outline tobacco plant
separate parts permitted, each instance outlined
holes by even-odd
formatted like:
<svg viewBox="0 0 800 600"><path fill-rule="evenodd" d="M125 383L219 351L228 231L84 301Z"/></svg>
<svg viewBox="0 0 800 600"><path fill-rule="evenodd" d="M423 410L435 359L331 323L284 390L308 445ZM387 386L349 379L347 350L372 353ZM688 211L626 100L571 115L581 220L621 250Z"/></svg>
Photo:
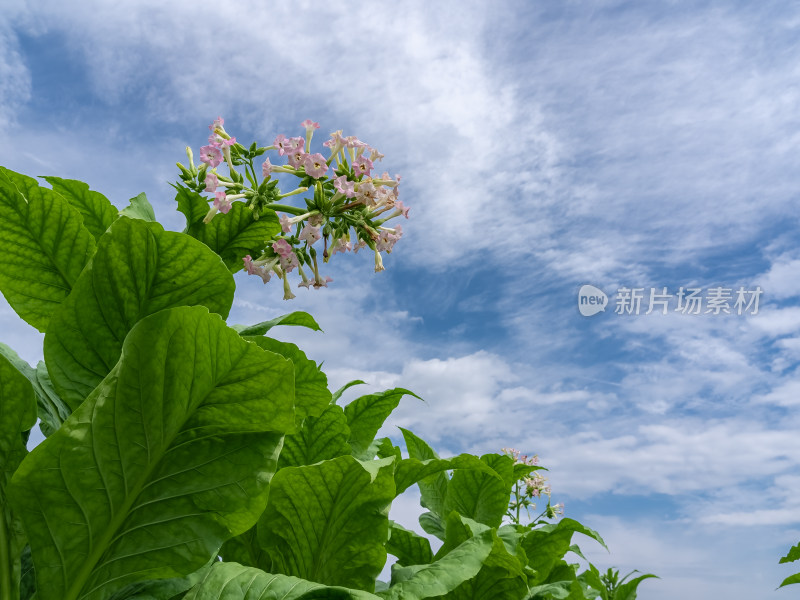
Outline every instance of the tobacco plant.
<svg viewBox="0 0 800 600"><path fill-rule="evenodd" d="M0 290L20 317L44 334L44 361L30 367L10 347L0 345L0 598L25 600L310 599L315 598L454 599L593 598L600 592L564 555L581 552L571 541L576 531L603 543L598 533L571 519L507 522L514 489L540 467L521 463L505 453L443 458L411 431L401 430L405 451L377 432L402 399L416 395L402 387L364 396L342 405L342 393L360 380L331 393L324 372L296 346L268 336L276 326L320 327L308 313L295 312L255 325L227 325L235 290L233 273L243 268L267 281L277 274L289 298L288 272L305 264L312 274L300 283L323 288L330 280L321 276L313 242L330 239L345 253L350 242L372 249L380 271L380 252L390 251L400 232L382 227L387 215L408 216L387 178L369 180L369 168L378 155L353 138L332 137L331 174L308 149L314 124L306 123L305 157L294 140L294 162L283 168L314 194L304 209L286 208L267 160L259 182L253 160L273 148L241 147L225 132L216 120L202 166L183 166L175 200L188 219L184 233L163 230L143 193L121 210L83 182L45 176L48 187L31 178L0 167ZM387 517L394 498L416 484L426 510L419 523L432 539L407 530ZM25 441L37 420L46 439L29 453ZM215 179L237 193L202 197ZM378 580L390 553L397 559L388 582ZM213 169L223 156L231 170L224 178ZM249 186L235 168L244 165ZM435 552L430 539L442 542Z"/></svg>

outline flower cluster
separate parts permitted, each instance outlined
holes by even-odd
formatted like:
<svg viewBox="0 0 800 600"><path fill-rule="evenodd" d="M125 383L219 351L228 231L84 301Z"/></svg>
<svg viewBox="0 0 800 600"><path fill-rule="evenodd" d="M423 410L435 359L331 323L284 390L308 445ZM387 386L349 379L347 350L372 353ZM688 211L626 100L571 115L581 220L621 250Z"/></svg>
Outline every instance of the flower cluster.
<svg viewBox="0 0 800 600"><path fill-rule="evenodd" d="M331 134L330 139L323 143L328 155L312 151L311 141L320 124L307 119L301 125L305 134L292 138L280 133L269 147L259 147L254 143L247 149L224 130L224 120L220 117L209 126L211 133L207 145L200 148L201 166L194 167L191 150L187 148L190 167L179 166L183 183L196 192L213 194L210 207L203 221L207 224L220 213L227 214L236 200L241 200L257 219L269 214L277 215L281 231L266 241L259 257L245 256L242 261L248 274L260 276L265 284L275 275L283 280L284 299L294 298L286 276L296 268L300 279L299 287L326 287L332 278L321 275L317 249L321 246L322 263L326 263L337 253L357 252L365 247L374 252L375 272L384 270L381 253L389 254L403 234L402 225L386 226L387 222L398 217L408 218L409 208L398 198L400 175L391 177L387 171L377 175L376 163L385 157L379 151L353 136L343 136L341 130ZM300 179L295 190L282 194L278 188L277 175L290 175ZM258 173L253 161L270 150L286 160L285 164L274 164L267 156ZM303 197L306 207L298 207L278 202L288 197L302 194L312 190L312 197ZM228 166L228 175L221 174L217 169L223 162ZM243 176L236 168L242 165L245 172Z"/></svg>
<svg viewBox="0 0 800 600"><path fill-rule="evenodd" d="M512 498L509 504L509 510L507 514L515 524L520 524L521 509L524 508L529 517L531 509L536 510L536 505L533 499L547 496L547 507L532 523L536 523L540 517L552 518L564 514L564 503L550 504L551 490L546 478L535 471L540 469L538 456L534 455L530 457L513 448L502 448L502 453L512 459L515 465L524 465L531 468L529 472L518 479L512 491Z"/></svg>

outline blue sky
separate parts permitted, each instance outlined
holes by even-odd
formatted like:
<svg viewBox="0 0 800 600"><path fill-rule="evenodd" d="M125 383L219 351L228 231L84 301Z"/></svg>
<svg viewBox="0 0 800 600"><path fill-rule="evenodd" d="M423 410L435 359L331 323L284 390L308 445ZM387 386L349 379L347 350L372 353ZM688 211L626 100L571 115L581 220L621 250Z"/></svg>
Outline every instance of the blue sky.
<svg viewBox="0 0 800 600"><path fill-rule="evenodd" d="M506 445L541 455L557 500L566 502L567 513L601 532L613 554L585 545L594 563L659 574L663 579L642 584L642 599L762 598L792 594L772 591L792 570L776 564L783 552L800 539L800 382L800 239L797 204L800 193L800 10L786 2L495 2L388 3L298 2L268 9L255 2L212 7L186 2L4 2L0 31L0 118L7 140L0 148L0 164L23 173L82 179L120 206L144 190L167 228L182 229L169 184L186 147L205 144L208 123L220 114L239 141L270 143L276 134L300 135L302 119L320 121L323 135L341 128L383 151L387 170L403 175L400 198L412 208L403 236L380 274L372 273L371 256L336 256L329 268L335 282L326 290L299 290L296 301L283 302L280 288L240 276L231 322L253 323L296 309L314 313L326 333L280 332L325 365L333 386L358 377L375 389L402 384L427 400L405 402L392 424L411 428L446 453L495 451ZM758 315L616 315L613 294L622 286L642 288L763 288ZM31 362L41 357L41 338L1 301L2 339ZM607 292L613 304L606 312L586 318L577 311L577 290L588 282ZM413 526L413 498L401 500L392 515Z"/></svg>

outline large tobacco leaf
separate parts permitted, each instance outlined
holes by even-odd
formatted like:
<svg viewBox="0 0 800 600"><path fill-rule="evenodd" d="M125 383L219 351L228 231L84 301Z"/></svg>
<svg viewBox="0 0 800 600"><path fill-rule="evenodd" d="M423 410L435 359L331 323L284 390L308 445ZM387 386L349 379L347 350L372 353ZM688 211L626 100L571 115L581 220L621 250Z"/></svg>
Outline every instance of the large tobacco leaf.
<svg viewBox="0 0 800 600"><path fill-rule="evenodd" d="M302 326L317 331L323 331L312 315L303 311L295 311L251 326L239 325L230 326L237 331L243 336L256 336L266 334L269 330L278 325L285 326Z"/></svg>
<svg viewBox="0 0 800 600"><path fill-rule="evenodd" d="M390 521L390 536L386 544L387 551L398 559L396 564L399 566L406 566L426 564L433 562L433 554L429 540L403 527L394 521Z"/></svg>
<svg viewBox="0 0 800 600"><path fill-rule="evenodd" d="M524 565L520 559L510 551L496 529L460 515L454 510L446 518L446 535L445 542L436 555L437 563L462 547L465 542L476 537L490 536L490 550L484 557L480 568L475 576L465 581L448 593L442 596L439 600L519 600L527 597L528 586Z"/></svg>
<svg viewBox="0 0 800 600"><path fill-rule="evenodd" d="M21 569L21 556L25 541L25 537L15 511L7 504L6 487L13 474L27 453L22 434L30 429L36 423L36 403L32 385L7 358L0 354L0 598L18 598Z"/></svg>
<svg viewBox="0 0 800 600"><path fill-rule="evenodd" d="M147 316L133 327L125 340L119 362L63 426L29 454L15 474L8 489L13 506L23 518L36 570L38 600L99 600L136 581L187 576L211 560L225 540L252 527L265 507L269 479L275 471L283 433L294 427L292 364L247 342L203 307L178 307Z"/></svg>
<svg viewBox="0 0 800 600"><path fill-rule="evenodd" d="M478 575L493 549L495 539L493 530L487 530L466 539L458 546L434 562L407 566L392 565L392 586L378 594L386 600L398 600L423 599L443 596L461 587Z"/></svg>
<svg viewBox="0 0 800 600"><path fill-rule="evenodd" d="M420 516L419 521L426 532L444 539L443 507L447 494L449 479L446 471L440 471L422 478L417 481L421 496L421 505L429 510ZM404 438L410 459L424 462L441 460L436 452L423 440L409 430L399 427Z"/></svg>
<svg viewBox="0 0 800 600"><path fill-rule="evenodd" d="M557 523L545 525L529 532L521 539L521 545L528 558L528 565L536 571L536 576L530 583L534 585L546 582L550 573L570 548L573 534L580 533L592 538L605 547L605 543L597 532L572 519L564 518Z"/></svg>
<svg viewBox="0 0 800 600"><path fill-rule="evenodd" d="M41 432L47 437L58 429L71 412L68 406L63 402L54 389L44 362L40 361L36 368L31 367L28 363L18 356L16 352L5 344L0 343L0 355L4 356L21 374L27 378L33 387L36 398Z"/></svg>
<svg viewBox="0 0 800 600"><path fill-rule="evenodd" d="M308 466L282 468L277 472L272 482L268 506L258 523L259 542L271 559L271 571L330 585L373 591L375 580L386 561L385 543L388 537L388 509L395 495L393 476L394 458L362 462L351 456L342 456Z"/></svg>
<svg viewBox="0 0 800 600"><path fill-rule="evenodd" d="M61 398L74 410L109 372L118 360L125 336L140 319L164 309L184 305L202 305L226 318L230 309L235 286L231 275L217 256L202 244L186 235L166 231L158 224L121 216L111 227L98 244L97 252L77 282L71 294L55 313L45 336L44 353L50 376Z"/></svg>
<svg viewBox="0 0 800 600"><path fill-rule="evenodd" d="M454 510L466 517L493 527L499 527L508 508L510 497L510 488L513 483L513 461L509 456L494 454L485 454L480 459L489 469L459 469L454 472L447 487L447 493L443 506L443 516Z"/></svg>
<svg viewBox="0 0 800 600"><path fill-rule="evenodd" d="M129 199L129 206L120 211L120 215L126 216L135 219L139 219L150 222L157 222L153 208L144 193L140 193L136 197Z"/></svg>
<svg viewBox="0 0 800 600"><path fill-rule="evenodd" d="M83 224L98 241L108 228L119 216L118 211L108 199L100 193L90 189L88 184L80 181L65 179L51 176L42 177L50 183L53 189L79 211L83 219Z"/></svg>
<svg viewBox="0 0 800 600"><path fill-rule="evenodd" d="M183 600L367 600L381 600L378 596L359 590L328 586L291 576L280 574L267 573L256 568L243 566L234 562L221 562L213 565L203 580L198 584L185 596Z"/></svg>
<svg viewBox="0 0 800 600"><path fill-rule="evenodd" d="M327 376L313 360L309 359L299 347L294 344L260 336L245 336L244 339L256 344L264 350L278 354L292 361L294 365L295 401L296 417L298 424L308 416L318 416L331 403L331 394L327 386Z"/></svg>
<svg viewBox="0 0 800 600"><path fill-rule="evenodd" d="M318 416L314 417L310 416L306 418L297 432L287 435L279 461L279 467L311 465L315 463L351 453L351 449L348 443L350 432L343 409L335 404L331 404Z"/></svg>
<svg viewBox="0 0 800 600"><path fill-rule="evenodd" d="M0 290L11 306L21 318L40 331L44 332L56 307L66 299L95 250L95 239L84 225L80 212L55 191L40 187L34 179L0 167L0 246L4 250L0 254Z"/></svg>
<svg viewBox="0 0 800 600"><path fill-rule="evenodd" d="M349 442L352 448L354 456L363 459L371 459L374 455L370 456L370 447L378 431L388 417L398 405L403 396L410 395L420 399L417 395L410 391L402 388L394 388L380 393L362 396L352 401L344 408L351 434Z"/></svg>

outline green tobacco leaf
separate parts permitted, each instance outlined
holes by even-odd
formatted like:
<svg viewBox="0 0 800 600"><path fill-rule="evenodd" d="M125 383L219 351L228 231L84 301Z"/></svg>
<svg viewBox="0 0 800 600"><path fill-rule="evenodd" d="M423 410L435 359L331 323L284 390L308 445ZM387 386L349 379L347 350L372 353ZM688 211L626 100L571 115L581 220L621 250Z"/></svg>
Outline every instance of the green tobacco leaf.
<svg viewBox="0 0 800 600"><path fill-rule="evenodd" d="M598 594L597 598L600 600L610 600L608 593L608 588L602 580L599 572L593 564L589 563L589 568L578 576L584 583L596 591ZM563 581L555 584L551 583L545 584L541 584L533 589L542 588L545 590L548 585L559 585L563 587L565 591L563 592L561 597L566 597L569 593L570 581ZM574 552L574 545L570 547L570 551ZM552 571L550 578L552 580Z"/></svg>
<svg viewBox="0 0 800 600"><path fill-rule="evenodd" d="M209 210L209 200L197 193L181 185L170 184L177 190L176 200L178 205L178 210L185 215L187 223L185 231L187 231L191 225L203 219Z"/></svg>
<svg viewBox="0 0 800 600"><path fill-rule="evenodd" d="M375 453L378 458L396 457L396 462L402 460L402 452L400 448L394 445L390 438L385 437L374 440L373 445L375 448Z"/></svg>
<svg viewBox="0 0 800 600"><path fill-rule="evenodd" d="M272 571L326 584L373 591L376 578L386 562L385 543L388 537L388 510L395 493L393 478L393 459L384 459L362 463L351 456L343 456L309 466L284 468L278 471L272 481L268 505L258 524L259 542L272 560Z"/></svg>
<svg viewBox="0 0 800 600"><path fill-rule="evenodd" d="M21 434L31 429L36 421L36 402L32 385L5 356L0 355L0 598L18 598L20 594L21 556L25 541L25 537L17 517L18 513L12 510L7 501L6 492L7 484L27 453Z"/></svg>
<svg viewBox="0 0 800 600"><path fill-rule="evenodd" d="M344 385L333 393L331 402L336 403L345 391L350 388L357 385L362 385L366 383L361 380L352 380Z"/></svg>
<svg viewBox="0 0 800 600"><path fill-rule="evenodd" d="M20 582L20 591L19 596L20 600L29 600L34 597L36 591L35 574L29 544L23 550L21 558L22 566Z"/></svg>
<svg viewBox="0 0 800 600"><path fill-rule="evenodd" d="M40 331L45 331L53 312L66 298L95 250L95 239L84 225L80 212L54 190L39 187L34 179L0 167L0 246L4 250L0 255L0 290L11 306L21 318Z"/></svg>
<svg viewBox="0 0 800 600"><path fill-rule="evenodd" d="M156 222L157 220L152 206L149 202L144 192L129 200L129 206L123 209L119 214L134 219L138 219L150 222Z"/></svg>
<svg viewBox="0 0 800 600"><path fill-rule="evenodd" d="M528 593L524 600L564 600L570 597L570 589L573 583L572 581L560 581L562 582L544 584L530 587Z"/></svg>
<svg viewBox="0 0 800 600"><path fill-rule="evenodd" d="M421 514L418 520L423 530L428 534L433 535L441 540L444 540L446 536L444 523L441 517L437 514L430 512L426 512Z"/></svg>
<svg viewBox="0 0 800 600"><path fill-rule="evenodd" d="M83 219L83 224L92 234L97 241L107 229L118 217L118 211L104 195L89 188L88 184L75 180L63 179L51 176L42 177L50 183L53 189L79 211Z"/></svg>
<svg viewBox="0 0 800 600"><path fill-rule="evenodd" d="M290 326L299 326L306 327L315 331L323 331L314 319L309 313L302 311L295 311L270 320L249 326L237 325L231 326L243 336L258 336L266 334L272 328L279 325Z"/></svg>
<svg viewBox="0 0 800 600"><path fill-rule="evenodd" d="M792 547L786 555L779 560L779 564L797 561L800 557L800 543Z"/></svg>
<svg viewBox="0 0 800 600"><path fill-rule="evenodd" d="M778 588L790 585L800 583L800 573L798 573L785 578Z"/></svg>
<svg viewBox="0 0 800 600"><path fill-rule="evenodd" d="M626 582L617 588L614 600L636 600L638 587L643 580L651 578L658 578L658 576L651 574L645 574Z"/></svg>
<svg viewBox="0 0 800 600"><path fill-rule="evenodd" d="M350 432L343 409L336 405L328 405L319 417L307 417L304 421L298 432L286 436L279 460L279 467L311 465L315 463L351 453L351 449L347 441L349 437Z"/></svg>
<svg viewBox="0 0 800 600"><path fill-rule="evenodd" d="M386 551L398 558L397 565L404 566L427 564L433 562L433 553L428 539L419 535L414 532L403 527L394 521L390 521L390 537L386 544Z"/></svg>
<svg viewBox="0 0 800 600"><path fill-rule="evenodd" d="M45 366L44 362L40 361L35 369L17 355L15 351L5 344L0 343L0 355L5 356L16 369L32 384L36 398L39 420L41 418L40 429L46 438L53 432L58 429L71 412L68 406L63 402L55 391Z"/></svg>
<svg viewBox="0 0 800 600"><path fill-rule="evenodd" d="M445 471L457 469L477 470L492 476L496 476L495 471L478 457L468 454L462 454L448 459L431 459L423 461L415 458L403 459L398 465L395 472L395 479L398 495L414 484L422 480Z"/></svg>
<svg viewBox="0 0 800 600"><path fill-rule="evenodd" d="M257 533L257 526L253 526L245 532L226 541L221 548L219 554L223 561L228 562L233 562L250 567L255 567L269 572L271 569L271 562L268 556L261 548L258 542Z"/></svg>
<svg viewBox="0 0 800 600"><path fill-rule="evenodd" d="M354 400L345 407L345 412L351 432L351 437L349 441L353 449L354 456L359 457L365 456L378 431L386 419L398 405L403 395L410 395L420 399L417 395L403 388L394 388L380 393L363 396Z"/></svg>
<svg viewBox="0 0 800 600"><path fill-rule="evenodd" d="M171 600L182 597L188 590L198 584L206 575L213 565L217 562L216 557L202 568L184 577L137 582L125 587L112 595L108 600Z"/></svg>
<svg viewBox="0 0 800 600"><path fill-rule="evenodd" d="M477 574L442 598L448 600L518 600L525 597L528 588L523 565L514 554L509 553L503 541L497 534L497 530L460 515L454 511L447 516L445 543L436 555L437 560L440 560L458 549L466 540L479 536L489 536L491 549Z"/></svg>
<svg viewBox="0 0 800 600"><path fill-rule="evenodd" d="M605 543L597 532L572 519L564 518L557 523L546 525L533 530L524 536L521 543L528 558L528 563L537 573L535 580L530 584L537 584L544 583L554 567L570 549L572 536L576 532L586 535L596 540L607 549Z"/></svg>
<svg viewBox="0 0 800 600"><path fill-rule="evenodd" d="M426 523L435 529L429 530L423 525L425 531L442 539L440 533L444 532L441 519L449 482L449 479L445 471L420 479L418 483L421 495L421 505L431 511L431 516L426 518ZM409 457L421 461L440 459L435 451L423 440L409 430L399 427L405 441Z"/></svg>
<svg viewBox="0 0 800 600"><path fill-rule="evenodd" d="M314 361L307 358L305 354L294 344L265 337L248 336L243 338L257 345L263 349L280 355L292 361L294 365L295 403L296 416L298 424L308 416L319 416L330 402L330 392L327 386L327 378Z"/></svg>
<svg viewBox="0 0 800 600"><path fill-rule="evenodd" d="M281 574L266 573L258 569L241 565L234 562L220 562L213 565L206 577L184 597L184 600L312 600L316 599L341 600L380 600L377 596L363 591L337 587L329 587L318 583Z"/></svg>
<svg viewBox="0 0 800 600"><path fill-rule="evenodd" d="M38 413L40 421L40 430L44 436L48 437L61 426L71 413L70 409L57 393L43 361L39 361L36 368L36 381L33 385L37 395Z"/></svg>
<svg viewBox="0 0 800 600"><path fill-rule="evenodd" d="M119 218L98 244L97 253L78 281L73 292L55 313L44 340L44 354L50 376L61 398L74 410L108 373L117 361L126 335L139 320L162 309L185 305L202 305L226 318L231 305L235 286L232 277L216 255L203 245L186 235L166 231L158 224L130 218Z"/></svg>
<svg viewBox="0 0 800 600"><path fill-rule="evenodd" d="M224 541L251 528L265 507L268 481L275 470L283 432L294 427L291 363L246 342L204 307L181 307L158 312L137 322L126 338L119 363L62 427L30 453L15 473L8 491L14 508L19 511L29 538L36 571L38 600L99 600L136 581L187 576L213 558Z"/></svg>
<svg viewBox="0 0 800 600"><path fill-rule="evenodd" d="M401 567L392 566L392 584L389 589L378 594L387 600L405 600L410 598L419 599L444 596L476 576L481 570L493 547L493 531L486 531L467 540L442 558L430 564Z"/></svg>
<svg viewBox="0 0 800 600"><path fill-rule="evenodd" d="M513 460L507 456L495 454L488 454L479 458L490 470L463 469L455 471L447 487L447 493L442 510L447 514L454 510L464 516L492 527L499 527L508 508L510 497L510 485L507 480L513 477Z"/></svg>
<svg viewBox="0 0 800 600"><path fill-rule="evenodd" d="M201 220L192 224L187 230L188 234L204 243L221 257L232 273L243 269L243 258L247 255L257 258L265 249L267 241L282 230L275 212L268 212L257 220L253 219L253 212L242 202L233 202L230 211L226 214L218 214L207 224Z"/></svg>

